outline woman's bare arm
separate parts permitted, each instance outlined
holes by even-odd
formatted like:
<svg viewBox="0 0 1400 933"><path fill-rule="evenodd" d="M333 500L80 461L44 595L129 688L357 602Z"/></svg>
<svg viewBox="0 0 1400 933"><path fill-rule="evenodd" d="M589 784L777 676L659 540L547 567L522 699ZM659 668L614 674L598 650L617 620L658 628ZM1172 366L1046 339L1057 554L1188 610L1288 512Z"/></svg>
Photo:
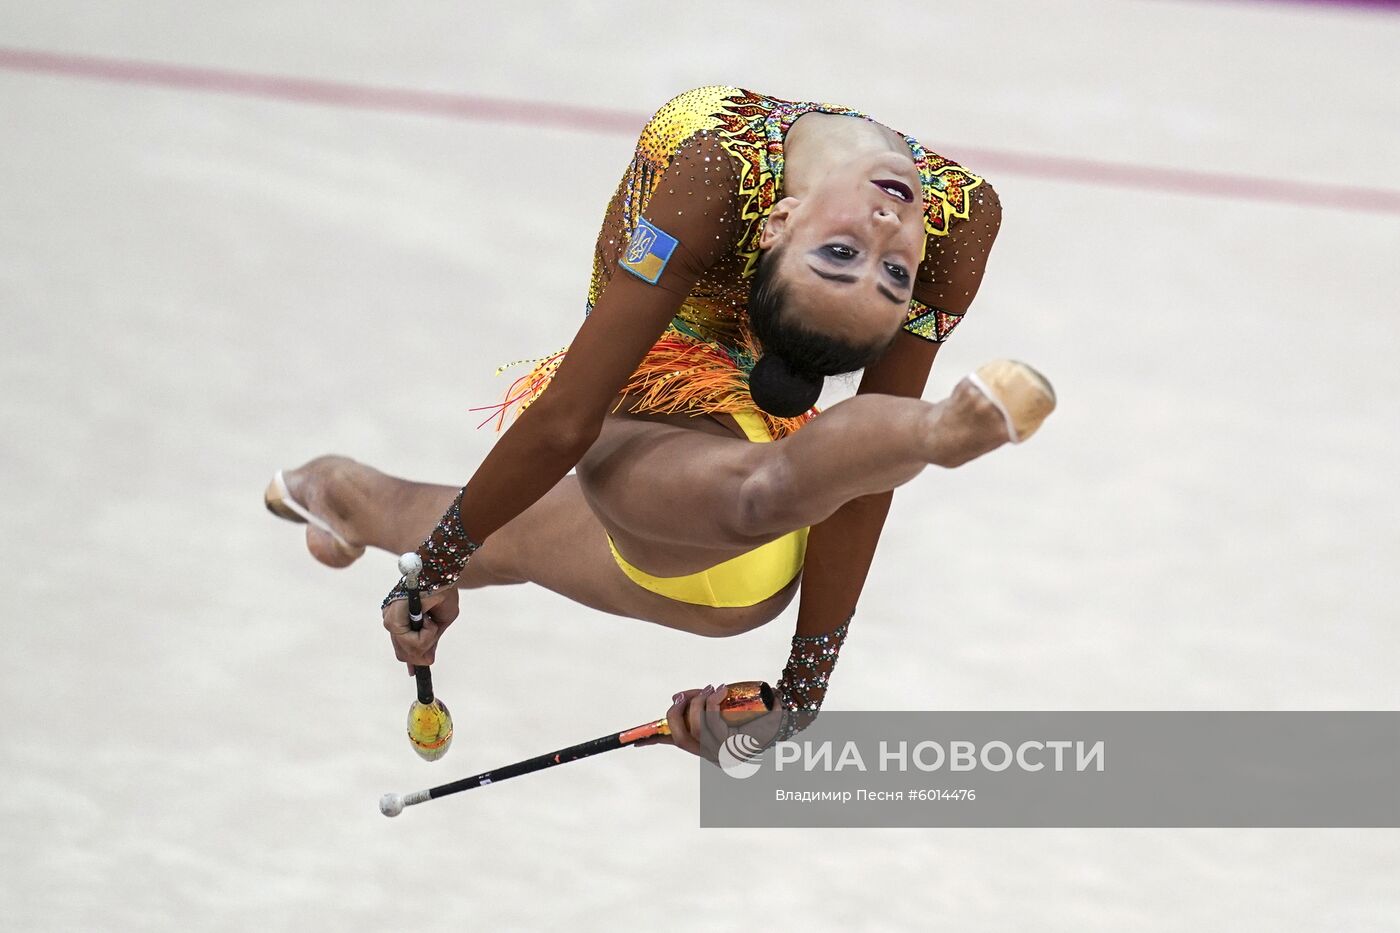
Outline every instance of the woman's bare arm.
<svg viewBox="0 0 1400 933"><path fill-rule="evenodd" d="M616 274L591 314L586 318L547 389L500 438L466 486L460 503L464 527L474 541L481 542L540 498L577 464L597 437L619 391L678 310L682 298L627 274Z"/></svg>
<svg viewBox="0 0 1400 933"><path fill-rule="evenodd" d="M723 151L711 137L695 137L674 155L641 216L679 242L655 285L623 269L616 259L626 241L620 192L608 210L598 248L599 259L609 265L610 277L547 388L504 434L465 487L461 506L463 526L478 544L543 496L580 460L598 436L620 390L669 323L702 274L730 247L735 232L733 210L723 206L736 180ZM694 182L702 165L708 180L703 188Z"/></svg>
<svg viewBox="0 0 1400 933"><path fill-rule="evenodd" d="M734 234L733 169L712 137L698 135L680 147L658 179L644 211L636 212L638 162L628 172L609 206L595 252L601 291L549 384L500 439L435 528L424 530L426 538L417 550L424 563L418 584L430 593L448 592L475 547L538 500L575 466L596 439L621 390L704 272L731 247ZM400 604L407 593L402 582L386 597L384 621L399 653L417 659L430 655L440 627L425 625L421 632L410 632ZM633 275L633 264L622 253L631 244L654 257ZM641 220L651 225L645 236L632 240L632 228ZM674 249L657 252L643 247L672 242Z"/></svg>
<svg viewBox="0 0 1400 933"><path fill-rule="evenodd" d="M889 492L854 499L810 531L797 629L800 636L827 633L847 620L855 610L893 494ZM916 280L915 297L923 306L958 320L968 310L981 284L983 270L1000 225L1001 207L995 191L985 184L979 188L973 215L955 226L947 237L931 238L928 253ZM941 343L906 334L900 334L888 352L864 373L857 393L878 393L921 398Z"/></svg>
<svg viewBox="0 0 1400 933"><path fill-rule="evenodd" d="M894 493L886 492L854 498L809 531L796 630L798 635L811 636L829 633L852 617L874 555ZM921 396L940 345L902 333L882 358L865 371L857 392L889 394L917 398Z"/></svg>
<svg viewBox="0 0 1400 933"><path fill-rule="evenodd" d="M812 656L813 639L832 635L837 652L863 589L893 496L892 491L853 499L809 531L793 650L782 681L806 680L810 686L786 701L813 713L798 718L809 720L824 698L826 681L836 664L836 653L825 654L817 665L802 663L801 658ZM1000 225L1001 207L995 191L985 184L972 213L944 237L930 238L928 254L916 282L915 296L926 317L942 313L944 330L922 329L917 332L945 337L970 306L980 286L986 262ZM884 356L865 371L857 393L878 393L920 398L941 344L907 332L899 335Z"/></svg>

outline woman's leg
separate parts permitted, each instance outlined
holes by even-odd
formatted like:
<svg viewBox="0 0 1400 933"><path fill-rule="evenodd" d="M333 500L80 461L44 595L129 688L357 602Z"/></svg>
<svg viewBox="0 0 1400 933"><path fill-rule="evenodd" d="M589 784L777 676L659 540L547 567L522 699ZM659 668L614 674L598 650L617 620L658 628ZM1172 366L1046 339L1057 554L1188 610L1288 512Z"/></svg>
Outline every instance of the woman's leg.
<svg viewBox="0 0 1400 933"><path fill-rule="evenodd" d="M602 435L572 475L483 543L458 583L465 589L531 581L591 608L709 635L730 634L757 626L777 615L794 596L797 580L756 606L739 608L700 607L668 599L637 586L622 573L607 548L606 532L634 564L656 575L673 576L702 570L792 530L821 521L850 499L902 485L931 463L953 467L1003 444L1007 438L1004 420L984 396L963 383L948 400L938 403L881 395L858 396L834 406L809 425L781 442L756 444L722 432L628 416L609 416ZM285 475L290 494L351 543L401 553L420 544L455 497L457 488L401 480L344 458L323 457ZM326 534L309 526L306 541L313 554L329 563Z"/></svg>
<svg viewBox="0 0 1400 933"><path fill-rule="evenodd" d="M673 576L698 571L800 527L820 522L853 498L901 486L931 464L954 468L1007 442L1005 418L982 393L964 380L949 398L938 403L886 395L862 395L837 403L797 433L774 443L753 443L635 417L610 417L600 438L578 466L584 494L628 560L654 575Z"/></svg>
<svg viewBox="0 0 1400 933"><path fill-rule="evenodd" d="M733 635L765 623L783 610L796 592L796 583L755 606L731 609L696 606L677 602L642 589L624 575L609 552L604 528L582 495L577 476L566 476L554 489L487 539L468 563L458 585L466 589L531 582L551 590L575 602L603 612L648 621L706 636ZM418 547L459 492L455 487L414 482L393 477L350 459L330 456L318 458L284 475L291 495L354 545L378 548L395 555ZM336 555L323 531L307 526L307 547L319 560ZM386 575L386 592L393 579Z"/></svg>

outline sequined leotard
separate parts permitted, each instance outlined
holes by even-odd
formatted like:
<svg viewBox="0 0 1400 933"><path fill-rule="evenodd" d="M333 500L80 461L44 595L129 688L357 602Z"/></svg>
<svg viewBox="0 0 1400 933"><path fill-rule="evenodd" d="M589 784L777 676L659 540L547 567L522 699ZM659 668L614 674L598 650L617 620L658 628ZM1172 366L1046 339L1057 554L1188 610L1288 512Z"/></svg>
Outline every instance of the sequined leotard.
<svg viewBox="0 0 1400 933"><path fill-rule="evenodd" d="M787 101L734 87L712 86L687 91L664 105L644 127L632 159L610 203L597 242L585 314L600 301L643 215L680 241L674 262L686 268L694 285L675 293L680 309L622 390L633 411L703 413L756 411L746 380L759 353L748 325L746 306L763 223L783 190L785 138L789 127L804 114L816 112L870 119L857 111L829 104ZM976 208L996 195L983 179L904 136L921 179L928 244L903 330L934 343L946 340L963 315L946 308L966 306L963 302L941 300L956 289L975 288L980 271L1000 213ZM547 387L567 348L543 359L511 386L498 414L523 410ZM814 409L794 418L777 418L757 410L774 439L793 432L814 416ZM656 287L675 290L664 276Z"/></svg>

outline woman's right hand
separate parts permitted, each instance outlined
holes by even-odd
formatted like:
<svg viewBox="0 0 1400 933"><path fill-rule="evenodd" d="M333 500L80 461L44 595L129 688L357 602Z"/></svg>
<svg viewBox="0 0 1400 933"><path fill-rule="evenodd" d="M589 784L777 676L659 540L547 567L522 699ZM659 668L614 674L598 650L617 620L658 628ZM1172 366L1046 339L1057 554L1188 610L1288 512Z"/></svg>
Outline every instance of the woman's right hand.
<svg viewBox="0 0 1400 933"><path fill-rule="evenodd" d="M700 689L685 690L675 694L666 717L671 734L637 744L667 743L717 764L719 749L730 735L741 732L751 735L764 747L772 743L782 722L783 710L780 704L768 713L739 726L730 726L721 715L722 703L729 692L726 684Z"/></svg>
<svg viewBox="0 0 1400 933"><path fill-rule="evenodd" d="M408 599L398 599L385 606L382 613L384 627L389 633L397 659L406 662L411 675L417 665L429 666L434 662L436 645L442 634L459 615L459 591L454 587L450 587L421 597L424 619L421 629L415 632L408 623Z"/></svg>

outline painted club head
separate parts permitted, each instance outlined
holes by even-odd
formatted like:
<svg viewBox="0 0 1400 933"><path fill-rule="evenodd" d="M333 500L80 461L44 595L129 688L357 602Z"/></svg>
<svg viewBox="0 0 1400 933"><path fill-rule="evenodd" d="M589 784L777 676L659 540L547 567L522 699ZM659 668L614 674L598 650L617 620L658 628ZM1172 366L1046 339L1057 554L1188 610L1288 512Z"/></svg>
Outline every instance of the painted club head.
<svg viewBox="0 0 1400 933"><path fill-rule="evenodd" d="M430 705L416 700L410 708L407 721L407 734L414 751L426 761L436 761L445 755L451 744L453 729L451 714L440 699L435 698Z"/></svg>
<svg viewBox="0 0 1400 933"><path fill-rule="evenodd" d="M403 811L404 803L402 796L396 793L386 793L381 798L379 804L380 811L384 816L392 818L397 816Z"/></svg>

